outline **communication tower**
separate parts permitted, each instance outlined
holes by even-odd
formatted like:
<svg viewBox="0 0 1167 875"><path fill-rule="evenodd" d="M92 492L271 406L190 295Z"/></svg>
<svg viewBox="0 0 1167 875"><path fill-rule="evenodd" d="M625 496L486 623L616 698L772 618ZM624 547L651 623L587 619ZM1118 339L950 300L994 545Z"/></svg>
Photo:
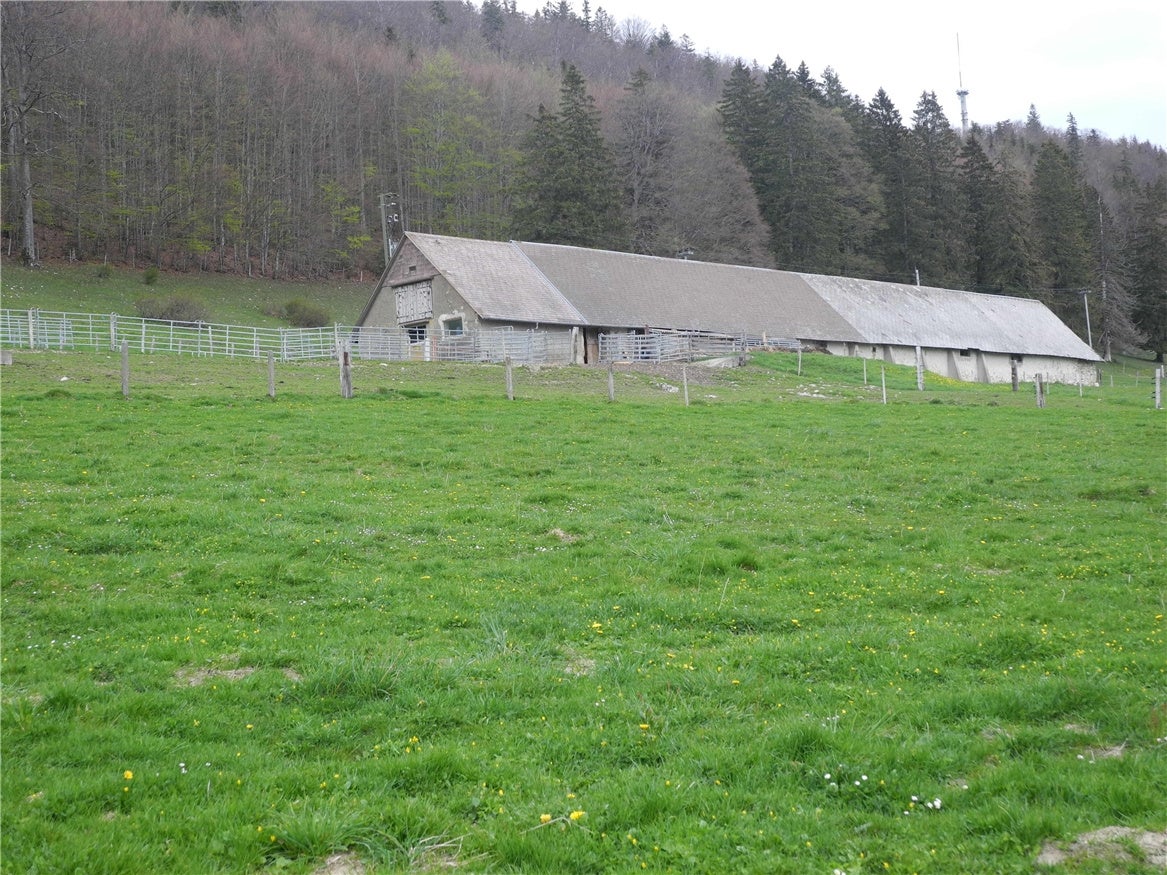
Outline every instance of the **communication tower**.
<svg viewBox="0 0 1167 875"><path fill-rule="evenodd" d="M958 91L956 92L960 100L962 138L966 138L968 130L967 98L969 91L963 87L960 53L960 45L959 34L957 34L958 76Z"/></svg>

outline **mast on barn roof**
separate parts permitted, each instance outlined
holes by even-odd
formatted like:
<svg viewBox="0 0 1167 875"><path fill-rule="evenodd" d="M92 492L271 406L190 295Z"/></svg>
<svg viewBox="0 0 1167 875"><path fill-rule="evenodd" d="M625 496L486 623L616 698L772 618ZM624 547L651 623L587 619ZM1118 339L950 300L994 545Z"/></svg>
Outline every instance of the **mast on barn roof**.
<svg viewBox="0 0 1167 875"><path fill-rule="evenodd" d="M391 193L382 193L379 198L383 238L385 264L388 265L396 251L404 231L404 221L395 195Z"/></svg>

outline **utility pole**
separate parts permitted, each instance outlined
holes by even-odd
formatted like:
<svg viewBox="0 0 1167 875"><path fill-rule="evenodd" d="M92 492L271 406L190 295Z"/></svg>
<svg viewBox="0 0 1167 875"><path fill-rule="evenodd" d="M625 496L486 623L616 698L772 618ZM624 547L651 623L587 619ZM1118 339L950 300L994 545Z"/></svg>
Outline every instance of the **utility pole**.
<svg viewBox="0 0 1167 875"><path fill-rule="evenodd" d="M1085 310L1087 337L1088 344L1093 350L1091 327L1088 303L1088 297L1090 290L1080 290L1079 293L1083 299Z"/></svg>

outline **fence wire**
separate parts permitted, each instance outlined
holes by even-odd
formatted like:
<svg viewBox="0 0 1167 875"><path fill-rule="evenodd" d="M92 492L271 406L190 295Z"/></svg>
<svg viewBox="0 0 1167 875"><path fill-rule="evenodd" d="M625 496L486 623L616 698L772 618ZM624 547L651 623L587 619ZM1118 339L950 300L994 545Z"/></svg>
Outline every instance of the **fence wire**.
<svg viewBox="0 0 1167 875"><path fill-rule="evenodd" d="M507 328L421 334L410 328L335 325L317 328L266 328L128 317L115 314L92 314L51 311L0 309L0 347L24 349L118 351L124 342L134 352L216 357L264 359L270 356L280 361L331 359L347 348L355 358L376 360L498 363L509 359L517 365L570 364L574 358L572 333ZM798 349L799 342L751 335L656 331L643 334L613 333L598 336L601 362L624 361L673 362L731 355L759 347Z"/></svg>
<svg viewBox="0 0 1167 875"><path fill-rule="evenodd" d="M49 311L1 309L0 314L0 347L24 349L118 351L124 342L133 352L263 359L270 356L282 361L336 358L346 346L358 358L398 361L501 362L508 357L517 364L546 364L571 362L571 336L531 330L492 329L456 333L432 333L421 338L407 328L377 328L337 325L315 328L263 328L198 322L194 323L123 316Z"/></svg>

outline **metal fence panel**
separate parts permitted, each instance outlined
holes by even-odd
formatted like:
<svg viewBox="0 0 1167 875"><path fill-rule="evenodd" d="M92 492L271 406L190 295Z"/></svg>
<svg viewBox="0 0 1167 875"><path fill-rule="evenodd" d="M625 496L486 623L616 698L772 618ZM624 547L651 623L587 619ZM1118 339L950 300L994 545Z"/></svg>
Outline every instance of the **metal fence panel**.
<svg viewBox="0 0 1167 875"><path fill-rule="evenodd" d="M716 334L697 332L676 332L656 331L643 334L601 334L599 350L601 362L614 361L682 362L732 355L763 346L797 350L801 344L796 340L775 339L745 334Z"/></svg>
<svg viewBox="0 0 1167 875"><path fill-rule="evenodd" d="M0 309L0 344L4 347L71 350L118 350L124 342L135 352L254 358L272 356L283 361L336 358L343 343L360 359L401 361L502 362L508 357L516 364L570 364L572 351L570 334L499 329L433 334L422 340L411 338L407 329L333 325L319 328L264 328L205 323L191 323L96 314Z"/></svg>

